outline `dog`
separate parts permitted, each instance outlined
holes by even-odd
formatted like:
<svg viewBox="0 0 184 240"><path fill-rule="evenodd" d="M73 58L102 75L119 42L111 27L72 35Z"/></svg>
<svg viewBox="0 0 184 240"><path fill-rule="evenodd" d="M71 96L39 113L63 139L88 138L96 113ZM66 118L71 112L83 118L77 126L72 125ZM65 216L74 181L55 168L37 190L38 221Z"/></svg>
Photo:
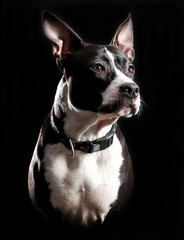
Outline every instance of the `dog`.
<svg viewBox="0 0 184 240"><path fill-rule="evenodd" d="M116 121L121 117L128 118L139 113L141 103L139 86L134 80L135 71L133 63L135 55L133 44L133 26L131 15L119 26L109 46L85 43L67 24L48 11L43 11L43 29L46 36L53 44L53 54L56 58L56 62L63 75L58 85L52 108L42 126L29 168L28 184L29 194L34 206L47 217L51 219L56 216L64 223L86 227L98 224L102 225L115 213L119 214L126 206L133 190L133 171L131 159L125 140Z"/></svg>

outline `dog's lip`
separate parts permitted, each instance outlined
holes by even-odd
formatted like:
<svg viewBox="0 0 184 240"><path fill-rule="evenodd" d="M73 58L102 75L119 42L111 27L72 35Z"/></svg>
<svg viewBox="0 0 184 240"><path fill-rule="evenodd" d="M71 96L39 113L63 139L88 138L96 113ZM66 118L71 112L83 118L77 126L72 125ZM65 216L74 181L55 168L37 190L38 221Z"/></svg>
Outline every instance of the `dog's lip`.
<svg viewBox="0 0 184 240"><path fill-rule="evenodd" d="M134 112L134 109L130 106L124 106L122 107L115 112L117 115L125 117L132 116Z"/></svg>
<svg viewBox="0 0 184 240"><path fill-rule="evenodd" d="M120 102L122 103L118 105L120 106L114 111L110 112L103 112L103 110L99 112L101 115L115 117L119 118L120 117L125 117L127 118L133 116L131 115L135 115L138 114L140 105L140 103L138 99L135 100L137 101L128 101Z"/></svg>
<svg viewBox="0 0 184 240"><path fill-rule="evenodd" d="M115 112L117 115L124 117L131 117L132 115L136 115L138 113L138 109L135 105L131 104L126 104L128 105L124 105Z"/></svg>

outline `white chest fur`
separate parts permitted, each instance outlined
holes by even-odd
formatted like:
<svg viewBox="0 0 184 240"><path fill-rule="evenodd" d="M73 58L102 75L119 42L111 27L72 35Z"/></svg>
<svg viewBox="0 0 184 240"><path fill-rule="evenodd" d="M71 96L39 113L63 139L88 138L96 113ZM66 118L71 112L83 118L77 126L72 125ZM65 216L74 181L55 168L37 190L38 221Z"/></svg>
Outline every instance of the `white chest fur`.
<svg viewBox="0 0 184 240"><path fill-rule="evenodd" d="M87 154L80 151L75 151L75 157L71 158L67 149L61 143L53 144L54 145L48 144L45 148L44 155L45 177L51 191L51 196L50 200L54 208L55 208L61 211L63 217L72 221L78 220L81 224L86 225L91 221L93 222L99 219L103 222L105 217L110 209L110 205L117 199L120 182L119 177L121 165L123 164L123 159L121 155L122 149L118 139L115 135L113 143L108 149L97 153Z"/></svg>

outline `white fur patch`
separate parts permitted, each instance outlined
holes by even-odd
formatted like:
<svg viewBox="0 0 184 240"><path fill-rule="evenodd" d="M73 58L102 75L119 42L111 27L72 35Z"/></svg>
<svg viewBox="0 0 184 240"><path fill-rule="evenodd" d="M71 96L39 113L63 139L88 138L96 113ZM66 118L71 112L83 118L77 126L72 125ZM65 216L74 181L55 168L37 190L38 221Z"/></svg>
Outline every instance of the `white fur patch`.
<svg viewBox="0 0 184 240"><path fill-rule="evenodd" d="M98 152L90 154L87 154L80 151L75 151L75 157L71 159L69 150L64 147L62 143L52 144L54 145L48 144L45 148L44 154L45 176L46 180L49 184L51 192L50 200L54 208L60 210L64 218L68 218L71 220L78 220L83 225L88 225L89 222L93 222L99 219L103 222L110 209L110 205L117 199L120 185L119 175L121 166L123 163L123 159L121 155L122 148L116 136L114 136L114 142L108 149Z"/></svg>

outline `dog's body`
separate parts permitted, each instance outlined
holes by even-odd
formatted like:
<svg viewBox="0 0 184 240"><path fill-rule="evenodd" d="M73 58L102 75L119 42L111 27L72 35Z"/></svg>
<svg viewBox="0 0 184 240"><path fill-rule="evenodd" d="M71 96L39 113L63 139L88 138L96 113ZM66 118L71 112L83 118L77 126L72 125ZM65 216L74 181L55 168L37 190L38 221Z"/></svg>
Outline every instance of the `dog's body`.
<svg viewBox="0 0 184 240"><path fill-rule="evenodd" d="M103 223L114 209L121 211L131 194L133 185L133 177L132 164L124 138L116 124L119 117L128 117L138 113L140 105L140 97L138 85L132 80L134 75L132 62L134 57L132 24L130 16L119 28L111 44L106 46L100 45L86 44L64 23L46 11L43 16L44 30L48 38L55 43L53 52L57 59L57 64L63 72L63 77L58 86L52 110L42 126L38 140L29 169L29 192L33 203L48 215L54 210L58 211L65 222L85 226L99 222Z"/></svg>

